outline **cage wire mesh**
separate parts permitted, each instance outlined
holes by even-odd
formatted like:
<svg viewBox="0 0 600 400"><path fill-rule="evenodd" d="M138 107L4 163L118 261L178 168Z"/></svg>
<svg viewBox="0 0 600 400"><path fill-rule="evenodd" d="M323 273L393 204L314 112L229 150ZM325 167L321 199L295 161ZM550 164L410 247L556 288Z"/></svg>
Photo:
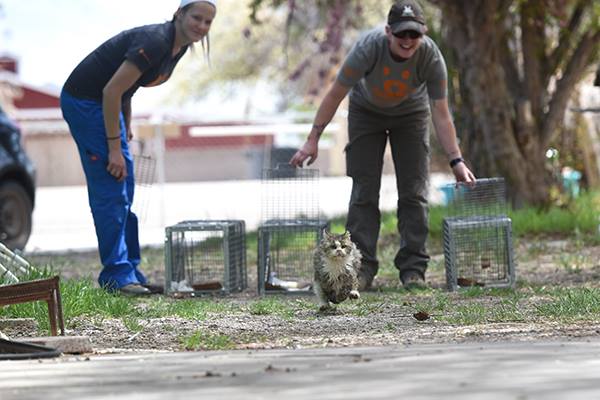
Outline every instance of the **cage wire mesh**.
<svg viewBox="0 0 600 400"><path fill-rule="evenodd" d="M132 206L132 211L137 215L138 219L141 223L145 222L152 197L152 189L156 179L156 159L143 141L132 141L131 147L134 166L135 188L134 200Z"/></svg>
<svg viewBox="0 0 600 400"><path fill-rule="evenodd" d="M446 276L448 290L454 291L459 287L475 286L506 287L514 285L515 279L515 270L512 243L512 225L508 214L504 178L477 179L474 187L460 182L453 190L447 190L452 194L449 200L447 215L443 221L443 236Z"/></svg>
<svg viewBox="0 0 600 400"><path fill-rule="evenodd" d="M264 169L261 183L262 189L262 210L261 218L262 222L278 220L292 221L297 220L320 220L319 199L319 169L296 168L280 162L275 168Z"/></svg>
<svg viewBox="0 0 600 400"><path fill-rule="evenodd" d="M241 220L198 220L194 221L183 221L173 226L166 228L165 249L165 293L188 293L192 294L213 293L227 294L244 290L247 286L246 255L245 222Z"/></svg>
<svg viewBox="0 0 600 400"><path fill-rule="evenodd" d="M317 244L321 237L323 229L327 226L326 222L321 220L319 205L319 171L315 169L301 169L292 167L286 164L278 164L277 167L263 170L262 189L262 222L258 229L258 288L259 294L278 292L287 293L310 292L313 272L312 255Z"/></svg>
<svg viewBox="0 0 600 400"><path fill-rule="evenodd" d="M504 178L483 178L476 180L475 185L471 187L465 183L451 184L446 187L453 189L448 192L452 193L448 206L448 217L473 218L485 218L501 216L507 216L508 211L506 199L506 192Z"/></svg>
<svg viewBox="0 0 600 400"><path fill-rule="evenodd" d="M24 277L31 274L34 270L34 269L27 260L22 257L17 251L13 251L6 247L4 244L0 243L0 285L18 283Z"/></svg>

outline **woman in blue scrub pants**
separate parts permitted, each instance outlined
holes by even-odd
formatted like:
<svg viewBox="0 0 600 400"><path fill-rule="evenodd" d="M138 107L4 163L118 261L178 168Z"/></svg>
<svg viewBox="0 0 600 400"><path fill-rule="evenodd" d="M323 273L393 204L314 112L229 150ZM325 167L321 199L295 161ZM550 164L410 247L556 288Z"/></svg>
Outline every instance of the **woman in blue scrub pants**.
<svg viewBox="0 0 600 400"><path fill-rule="evenodd" d="M101 45L86 57L74 70L66 81L61 94L61 108L78 148L87 183L89 202L94 221L100 257L103 267L98 279L99 285L109 291L117 290L127 294L139 295L151 293L144 285L147 280L138 268L140 261L137 217L131 210L134 194L133 161L127 144L132 137L130 126L131 114L131 98L140 86L155 86L167 81L177 63L193 43L206 39L216 12L216 0L182 0L171 21L160 24L142 26L121 32Z"/></svg>

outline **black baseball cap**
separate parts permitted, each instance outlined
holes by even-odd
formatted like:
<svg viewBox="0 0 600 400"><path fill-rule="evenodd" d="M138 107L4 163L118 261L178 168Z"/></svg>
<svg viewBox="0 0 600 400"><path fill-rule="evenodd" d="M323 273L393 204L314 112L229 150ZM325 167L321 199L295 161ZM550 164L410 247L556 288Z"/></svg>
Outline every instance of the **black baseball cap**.
<svg viewBox="0 0 600 400"><path fill-rule="evenodd" d="M390 9L388 16L388 25L390 26L392 33L396 33L408 30L413 30L425 34L426 30L426 26L423 12L421 7L415 0L401 0L395 2Z"/></svg>

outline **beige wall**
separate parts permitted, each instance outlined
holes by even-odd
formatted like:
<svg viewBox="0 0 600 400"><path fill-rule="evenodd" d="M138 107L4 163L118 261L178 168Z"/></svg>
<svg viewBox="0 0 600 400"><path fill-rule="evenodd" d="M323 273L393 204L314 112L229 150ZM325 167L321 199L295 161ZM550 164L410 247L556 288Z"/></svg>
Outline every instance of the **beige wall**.
<svg viewBox="0 0 600 400"><path fill-rule="evenodd" d="M85 183L83 171L80 163L79 156L75 143L69 134L45 134L41 135L24 135L23 140L23 146L36 167L37 173L37 186L66 186L81 185Z"/></svg>
<svg viewBox="0 0 600 400"><path fill-rule="evenodd" d="M241 146L237 147L185 148L169 149L165 155L165 182L186 182L243 179L260 179L263 167L269 167L270 150L260 146ZM86 184L76 145L69 133L36 134L24 133L23 138L23 146L37 168L37 183L38 187L51 186L73 186ZM311 168L318 168L323 176L329 175L330 152L335 149L320 152L317 162Z"/></svg>
<svg viewBox="0 0 600 400"><path fill-rule="evenodd" d="M199 148L177 149L169 149L165 155L165 177L167 182L184 182L237 179L259 179L264 157L264 150L262 146L254 146L253 147L223 148L213 147L206 149Z"/></svg>

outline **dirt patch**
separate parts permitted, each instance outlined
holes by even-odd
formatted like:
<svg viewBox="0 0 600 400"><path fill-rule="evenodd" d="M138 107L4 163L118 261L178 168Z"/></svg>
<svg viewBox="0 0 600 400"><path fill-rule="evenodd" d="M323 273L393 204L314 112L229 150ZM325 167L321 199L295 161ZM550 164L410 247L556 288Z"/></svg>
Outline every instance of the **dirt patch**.
<svg viewBox="0 0 600 400"><path fill-rule="evenodd" d="M566 321L540 316L535 310L548 300L534 289L546 286L600 288L600 245L583 246L575 240L541 240L519 240L516 244L518 288L515 292L503 295L483 294L472 296L440 290L412 293L401 290L395 270L383 266L375 282L375 290L364 294L359 302L345 304L332 314L319 314L314 296L283 297L288 307L285 313L272 312L265 316L252 311L251 304L259 300L255 290L255 281L251 280L249 289L243 293L225 298L214 298L213 301L234 305L231 312L210 313L198 319L182 318L139 318L133 321L79 317L69 321L67 334L91 337L94 348L101 352L134 350L173 351L185 349L228 348L252 349L261 348L289 348L455 342L467 341L544 340L600 336L600 318ZM38 265L52 264L64 279L96 276L99 268L96 252L29 256L30 260ZM161 249L145 249L145 270L155 282L163 282L162 253ZM427 276L428 284L434 288L445 288L443 256L439 253L434 256ZM454 314L462 307L477 310L484 309L496 316L488 318L484 323L456 319ZM432 317L420 322L412 314L425 309ZM440 302L453 303L451 308L438 307ZM143 299L136 307L148 307ZM515 314L516 321L510 321L511 312ZM24 337L36 332L20 332ZM254 268L249 260L249 273ZM190 339L198 335L196 343Z"/></svg>
<svg viewBox="0 0 600 400"><path fill-rule="evenodd" d="M482 342L542 340L600 337L600 323L584 323L560 324L551 322L521 323L493 323L464 326L452 326L432 320L428 322L418 322L410 318L398 317L384 313L361 317L342 315L315 318L312 313L296 313L293 320L284 320L276 316L231 315L227 316L212 315L209 320L195 321L179 318L164 318L144 320L142 329L135 333L126 328L120 320L106 320L96 325L87 320L77 320L77 328L68 333L91 337L95 349L120 351L129 350L152 350L177 351L185 348L182 338L194 335L198 330L231 338L233 348L249 349L293 348L357 346L478 341ZM205 345L198 348L212 348Z"/></svg>

